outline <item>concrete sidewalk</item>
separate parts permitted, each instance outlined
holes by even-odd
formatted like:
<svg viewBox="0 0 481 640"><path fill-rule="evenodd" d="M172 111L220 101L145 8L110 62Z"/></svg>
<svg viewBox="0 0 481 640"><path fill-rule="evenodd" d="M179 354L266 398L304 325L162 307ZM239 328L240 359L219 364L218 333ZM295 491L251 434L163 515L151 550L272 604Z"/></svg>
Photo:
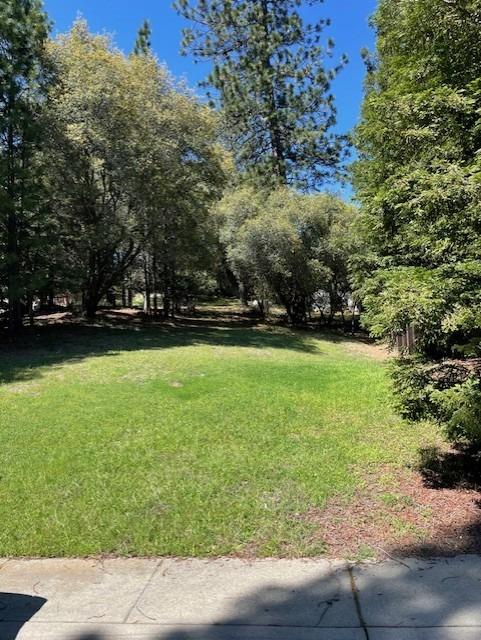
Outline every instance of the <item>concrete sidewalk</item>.
<svg viewBox="0 0 481 640"><path fill-rule="evenodd" d="M0 640L367 640L481 640L481 557L463 556L458 558L426 561L408 560L351 566L345 563L320 560L263 560L252 562L230 559L210 561L194 560L66 560L0 561Z"/></svg>

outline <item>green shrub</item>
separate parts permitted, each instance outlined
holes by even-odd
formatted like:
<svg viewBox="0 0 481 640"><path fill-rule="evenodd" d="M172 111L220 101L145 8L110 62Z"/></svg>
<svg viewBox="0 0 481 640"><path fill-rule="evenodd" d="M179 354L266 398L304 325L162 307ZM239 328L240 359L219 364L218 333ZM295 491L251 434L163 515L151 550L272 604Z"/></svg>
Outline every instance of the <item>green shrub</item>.
<svg viewBox="0 0 481 640"><path fill-rule="evenodd" d="M429 390L428 379L423 363L416 357L406 356L394 360L391 365L391 376L392 376L397 408L403 417L412 420L420 420L426 417L430 416L432 408L429 401Z"/></svg>
<svg viewBox="0 0 481 640"><path fill-rule="evenodd" d="M416 421L424 419L434 419L442 426L448 439L452 442L481 446L481 379L479 374L470 370L468 361L445 361L434 364L421 360L419 356L408 356L397 359L392 365L391 370L398 407L403 417Z"/></svg>
<svg viewBox="0 0 481 640"><path fill-rule="evenodd" d="M440 421L443 425L448 439L453 442L481 446L481 391L479 379L470 378L465 382L445 390L433 390L431 397L432 402L436 405Z"/></svg>

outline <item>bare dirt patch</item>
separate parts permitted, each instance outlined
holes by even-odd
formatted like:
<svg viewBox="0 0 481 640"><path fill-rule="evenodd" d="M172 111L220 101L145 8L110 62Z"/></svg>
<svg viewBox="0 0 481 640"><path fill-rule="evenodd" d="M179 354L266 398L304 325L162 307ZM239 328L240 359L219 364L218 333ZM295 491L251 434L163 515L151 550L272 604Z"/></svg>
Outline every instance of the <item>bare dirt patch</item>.
<svg viewBox="0 0 481 640"><path fill-rule="evenodd" d="M23 394L29 396L35 397L39 395L40 388L39 385L31 382L19 382L21 383L7 385L4 387L2 387L2 391L12 394Z"/></svg>
<svg viewBox="0 0 481 640"><path fill-rule="evenodd" d="M329 556L336 557L361 558L369 556L379 559L388 557L413 556L448 556L463 553L481 553L481 491L476 488L458 486L450 488L432 486L420 472L410 469L396 469L385 467L376 471L366 477L352 499L336 498L330 499L324 509L313 509L303 516L306 520L319 526L319 535L327 545Z"/></svg>
<svg viewBox="0 0 481 640"><path fill-rule="evenodd" d="M369 357L378 360L385 360L392 355L387 346L382 344L353 338L354 339L345 339L344 344L346 350L355 355L359 355Z"/></svg>

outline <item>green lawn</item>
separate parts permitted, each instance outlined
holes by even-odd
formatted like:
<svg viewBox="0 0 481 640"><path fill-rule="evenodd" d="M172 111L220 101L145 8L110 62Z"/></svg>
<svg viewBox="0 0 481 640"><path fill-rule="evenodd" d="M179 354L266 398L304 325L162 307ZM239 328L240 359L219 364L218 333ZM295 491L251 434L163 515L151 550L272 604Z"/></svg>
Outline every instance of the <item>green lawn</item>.
<svg viewBox="0 0 481 640"><path fill-rule="evenodd" d="M349 341L279 328L236 325L213 319L179 327L106 326L46 327L24 346L0 350L0 556L61 556L97 554L201 556L235 554L298 556L320 554L326 550L316 525L303 516L312 508L321 508L328 497L338 494L350 496L363 473L379 463L399 466L414 457L422 432L399 422L390 408L388 382L384 363Z"/></svg>

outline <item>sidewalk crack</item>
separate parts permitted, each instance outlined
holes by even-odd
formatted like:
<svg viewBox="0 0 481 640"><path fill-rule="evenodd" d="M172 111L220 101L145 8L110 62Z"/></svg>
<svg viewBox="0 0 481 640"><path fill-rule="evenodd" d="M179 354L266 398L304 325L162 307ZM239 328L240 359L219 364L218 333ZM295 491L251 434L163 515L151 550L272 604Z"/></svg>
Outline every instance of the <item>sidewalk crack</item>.
<svg viewBox="0 0 481 640"><path fill-rule="evenodd" d="M370 640L370 638L367 626L363 616L359 596L359 592L356 585L355 580L354 574L351 564L347 568L348 574L349 572L351 590L355 605L361 628L363 629L366 640Z"/></svg>
<svg viewBox="0 0 481 640"><path fill-rule="evenodd" d="M134 603L127 613L123 621L123 625L127 623L129 618L135 609L138 608L139 603L141 600L147 589L150 585L152 581L158 570L162 564L162 559L159 559L156 563L147 581L139 594L136 599Z"/></svg>
<svg viewBox="0 0 481 640"><path fill-rule="evenodd" d="M325 607L315 625L315 627L320 627L321 624L328 611L329 611L332 606L335 599L328 601L323 601L319 603L319 606L324 605L325 605Z"/></svg>

